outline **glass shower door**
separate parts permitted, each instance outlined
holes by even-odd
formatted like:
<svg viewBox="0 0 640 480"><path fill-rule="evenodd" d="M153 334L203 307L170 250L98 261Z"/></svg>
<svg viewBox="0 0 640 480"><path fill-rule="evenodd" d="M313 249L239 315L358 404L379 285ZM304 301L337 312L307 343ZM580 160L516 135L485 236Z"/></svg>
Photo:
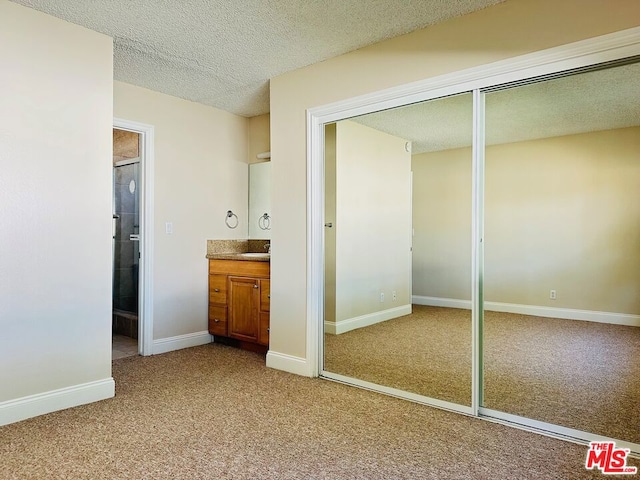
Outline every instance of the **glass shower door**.
<svg viewBox="0 0 640 480"><path fill-rule="evenodd" d="M140 173L140 160L131 162L121 162L114 167L113 172L114 202L114 239L113 298L114 332L134 338L138 337L138 317L139 261L140 253L139 249L140 233L139 227L140 211L139 179Z"/></svg>

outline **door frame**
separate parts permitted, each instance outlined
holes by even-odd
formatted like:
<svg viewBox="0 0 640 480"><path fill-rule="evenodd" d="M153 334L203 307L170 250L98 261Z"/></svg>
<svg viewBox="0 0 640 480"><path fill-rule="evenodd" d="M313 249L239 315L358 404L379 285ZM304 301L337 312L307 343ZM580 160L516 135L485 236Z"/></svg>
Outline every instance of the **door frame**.
<svg viewBox="0 0 640 480"><path fill-rule="evenodd" d="M139 283L138 315L139 319L138 351L140 355L147 356L152 355L153 341L153 250L154 240L153 236L154 230L153 202L154 190L154 126L114 117L113 128L128 131L139 134L141 138L140 142L142 151L140 157L141 168L140 177L140 232L142 237L139 247L140 254Z"/></svg>

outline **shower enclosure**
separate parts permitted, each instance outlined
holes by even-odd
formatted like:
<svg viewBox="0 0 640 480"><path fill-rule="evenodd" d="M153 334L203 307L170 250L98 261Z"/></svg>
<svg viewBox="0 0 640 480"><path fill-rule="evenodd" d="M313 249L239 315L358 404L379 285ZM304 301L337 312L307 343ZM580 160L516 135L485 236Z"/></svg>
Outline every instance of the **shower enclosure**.
<svg viewBox="0 0 640 480"><path fill-rule="evenodd" d="M140 208L139 182L140 172L140 157L114 161L113 176L113 259L113 333L137 339L138 335L139 274Z"/></svg>

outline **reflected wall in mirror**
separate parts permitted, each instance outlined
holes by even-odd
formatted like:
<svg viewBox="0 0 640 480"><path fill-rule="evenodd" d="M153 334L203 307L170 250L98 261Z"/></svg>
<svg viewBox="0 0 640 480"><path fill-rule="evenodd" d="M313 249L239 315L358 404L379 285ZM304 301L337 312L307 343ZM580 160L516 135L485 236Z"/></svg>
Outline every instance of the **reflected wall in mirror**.
<svg viewBox="0 0 640 480"><path fill-rule="evenodd" d="M640 444L640 361L640 200L640 64L632 64L488 93L486 97L485 273L484 372L484 406L490 409Z"/></svg>
<svg viewBox="0 0 640 480"><path fill-rule="evenodd" d="M325 304L324 371L452 404L471 406L471 186L472 96L468 93L357 117L325 126Z"/></svg>
<svg viewBox="0 0 640 480"><path fill-rule="evenodd" d="M249 165L249 238L256 239L271 239L271 162L262 162L260 163L254 163Z"/></svg>

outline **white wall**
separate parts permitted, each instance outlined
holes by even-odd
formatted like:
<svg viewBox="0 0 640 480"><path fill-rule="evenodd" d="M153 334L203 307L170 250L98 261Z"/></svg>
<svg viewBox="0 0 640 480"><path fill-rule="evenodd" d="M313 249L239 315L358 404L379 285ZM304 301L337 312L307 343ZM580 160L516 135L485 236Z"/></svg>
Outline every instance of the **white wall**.
<svg viewBox="0 0 640 480"><path fill-rule="evenodd" d="M341 121L336 124L336 194L336 218L326 220L333 222L336 236L335 274L336 278L336 323L347 322L366 315L371 321L393 318L396 314L384 318L372 314L404 306L410 306L411 293L410 289L411 207L410 180L411 154L405 150L406 140L351 121ZM395 290L397 299L391 298ZM384 303L379 297L384 293Z"/></svg>
<svg viewBox="0 0 640 480"><path fill-rule="evenodd" d="M271 80L271 142L273 177L273 193L272 204L274 219L286 218L286 222L274 222L272 237L274 247L271 264L272 286L270 350L274 358L280 353L280 361L269 364L299 372L309 371L303 360L306 356L307 284L307 220L306 109L367 93L568 43L640 25L640 3L635 0L617 0L613 9L610 0L517 0L504 3L279 76Z"/></svg>
<svg viewBox="0 0 640 480"><path fill-rule="evenodd" d="M114 116L155 126L155 147L153 295L154 315L153 340L190 334L201 333L206 341L207 321L207 276L206 239L242 239L248 236L248 208L247 119L224 111L124 83L114 82ZM230 209L239 216L239 227L230 230L225 224L225 214ZM165 222L173 222L173 234L165 234Z"/></svg>
<svg viewBox="0 0 640 480"><path fill-rule="evenodd" d="M488 146L485 153L485 256L484 299L488 302L640 315L640 189L640 127L627 128ZM414 249L414 295L457 300L470 300L470 228L471 148L463 148L415 155L413 159L415 193L414 212L415 241ZM549 299L550 289L556 290L557 300Z"/></svg>
<svg viewBox="0 0 640 480"><path fill-rule="evenodd" d="M413 226L415 233L413 241L413 295L464 300L471 301L471 273L472 177L472 152L470 147L422 154L412 156L413 186Z"/></svg>
<svg viewBox="0 0 640 480"><path fill-rule="evenodd" d="M112 396L111 361L111 234L112 42L111 38L6 1L0 0L0 182L2 213L0 234L0 424L60 408ZM58 390L52 402L44 401L42 394ZM33 395L27 405L20 400Z"/></svg>
<svg viewBox="0 0 640 480"><path fill-rule="evenodd" d="M488 301L640 315L640 128L633 127L487 147L486 151L485 230L485 297ZM557 291L557 300L549 299L551 288Z"/></svg>

